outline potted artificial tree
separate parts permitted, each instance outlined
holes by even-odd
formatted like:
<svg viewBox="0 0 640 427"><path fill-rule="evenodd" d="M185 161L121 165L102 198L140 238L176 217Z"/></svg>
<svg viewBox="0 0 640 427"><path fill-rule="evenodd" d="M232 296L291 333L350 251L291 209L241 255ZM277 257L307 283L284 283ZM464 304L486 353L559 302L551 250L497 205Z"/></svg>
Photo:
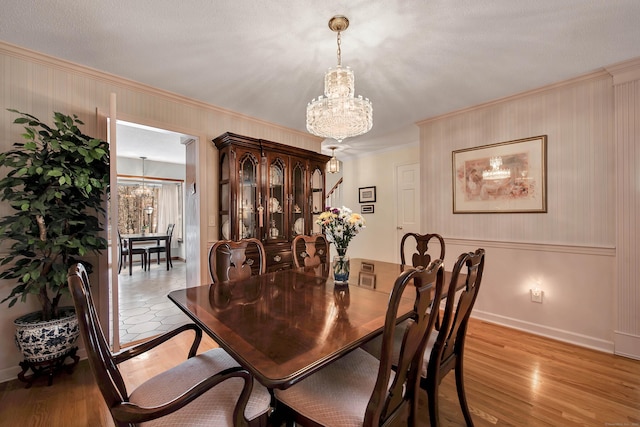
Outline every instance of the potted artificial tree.
<svg viewBox="0 0 640 427"><path fill-rule="evenodd" d="M59 366L69 354L77 361L74 344L78 336L78 328L73 307L60 307L64 296L68 295L67 272L69 266L83 256L98 252L107 247L107 240L101 237L104 196L109 184L109 150L107 142L84 135L77 126L83 124L76 116L72 117L55 112L53 128L33 116L14 110L8 110L21 115L13 122L24 126L23 142L15 143L12 150L0 154L0 170L7 175L0 180L0 200L7 202L13 210L12 214L0 218L0 235L11 243L6 256L0 258L0 265L7 266L0 274L0 278L18 281L9 294L3 301L11 307L20 299L24 303L31 294L40 302L41 310L16 319L16 341L25 358L19 378L24 380L24 373L30 368L37 374L45 367L50 370L54 363Z"/></svg>

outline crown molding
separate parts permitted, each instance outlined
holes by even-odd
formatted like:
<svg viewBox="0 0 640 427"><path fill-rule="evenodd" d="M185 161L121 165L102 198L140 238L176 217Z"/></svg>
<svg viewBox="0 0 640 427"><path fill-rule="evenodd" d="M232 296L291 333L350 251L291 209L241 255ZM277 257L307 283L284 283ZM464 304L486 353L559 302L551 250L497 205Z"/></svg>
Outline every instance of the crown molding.
<svg viewBox="0 0 640 427"><path fill-rule="evenodd" d="M207 110L239 119L270 127L301 136L309 140L320 143L323 139L299 130L286 127L230 110L174 93L86 66L5 42L0 40L0 53L13 57L85 77L89 77L97 81L118 86L124 89L150 94L193 107Z"/></svg>
<svg viewBox="0 0 640 427"><path fill-rule="evenodd" d="M484 103L443 114L416 122L416 125L421 126L428 123L450 117L499 104L527 97L552 90L577 84L585 81L594 80L605 78L611 78L611 74L604 68L599 70L583 75L537 88L500 98Z"/></svg>
<svg viewBox="0 0 640 427"><path fill-rule="evenodd" d="M631 81L640 80L640 58L634 59L622 62L606 67L606 69L613 77L613 82L614 86L617 85L627 83Z"/></svg>

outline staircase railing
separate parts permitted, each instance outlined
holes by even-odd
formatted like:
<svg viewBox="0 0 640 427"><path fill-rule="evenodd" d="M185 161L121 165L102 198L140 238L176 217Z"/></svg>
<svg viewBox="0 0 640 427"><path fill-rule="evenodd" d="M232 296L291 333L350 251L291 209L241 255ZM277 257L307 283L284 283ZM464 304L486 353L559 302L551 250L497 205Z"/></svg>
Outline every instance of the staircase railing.
<svg viewBox="0 0 640 427"><path fill-rule="evenodd" d="M335 199L341 200L341 185L343 182L343 178L341 177L329 191L326 195L326 205L329 206L333 206L335 205L334 200L337 200Z"/></svg>

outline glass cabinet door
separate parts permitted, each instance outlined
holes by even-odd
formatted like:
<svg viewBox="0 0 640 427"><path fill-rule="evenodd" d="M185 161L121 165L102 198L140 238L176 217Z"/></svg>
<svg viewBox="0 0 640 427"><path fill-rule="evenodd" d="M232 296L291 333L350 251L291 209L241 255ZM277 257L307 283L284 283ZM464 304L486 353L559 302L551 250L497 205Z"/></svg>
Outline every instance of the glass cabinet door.
<svg viewBox="0 0 640 427"><path fill-rule="evenodd" d="M220 203L220 212L219 225L221 228L221 238L227 240L231 239L230 206L230 172L229 157L228 153L223 153L221 157L220 166L220 193L219 197Z"/></svg>
<svg viewBox="0 0 640 427"><path fill-rule="evenodd" d="M287 206L285 187L285 167L284 163L281 159L277 158L269 165L268 188L268 195L267 206L269 223L267 225L267 239L271 240L282 239L286 238L285 233L285 218Z"/></svg>
<svg viewBox="0 0 640 427"><path fill-rule="evenodd" d="M301 161L293 161L292 178L292 221L291 225L292 237L301 234L305 234L305 213L308 212L308 203L305 199L305 190L304 186L305 178L305 164Z"/></svg>
<svg viewBox="0 0 640 427"><path fill-rule="evenodd" d="M244 238L257 237L256 217L257 197L257 169L258 162L256 158L250 154L246 154L241 159L239 163L239 181L238 204L238 239Z"/></svg>
<svg viewBox="0 0 640 427"><path fill-rule="evenodd" d="M321 212L324 210L324 179L323 170L317 166L312 172L311 177L311 198L312 220L312 233L322 233L322 225L315 224Z"/></svg>

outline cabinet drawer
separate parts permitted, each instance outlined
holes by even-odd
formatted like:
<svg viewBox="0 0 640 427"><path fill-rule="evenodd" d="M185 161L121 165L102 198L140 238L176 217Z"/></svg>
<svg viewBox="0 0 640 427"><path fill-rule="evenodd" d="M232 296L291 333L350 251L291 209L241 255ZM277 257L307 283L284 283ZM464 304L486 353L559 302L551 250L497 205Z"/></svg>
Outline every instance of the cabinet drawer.
<svg viewBox="0 0 640 427"><path fill-rule="evenodd" d="M289 248L289 250L266 250L267 266L268 271L272 271L290 268L293 264L292 252Z"/></svg>

